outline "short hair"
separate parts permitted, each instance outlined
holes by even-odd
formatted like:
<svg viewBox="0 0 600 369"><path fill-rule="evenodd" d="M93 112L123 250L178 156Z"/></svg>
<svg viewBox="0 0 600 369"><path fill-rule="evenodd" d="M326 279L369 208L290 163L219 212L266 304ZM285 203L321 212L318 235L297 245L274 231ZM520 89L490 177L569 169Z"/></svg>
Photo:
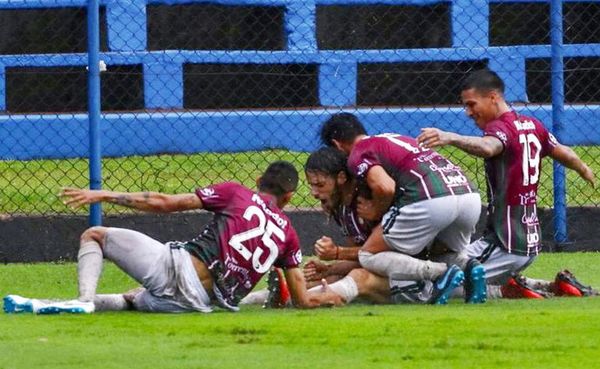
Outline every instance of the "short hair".
<svg viewBox="0 0 600 369"><path fill-rule="evenodd" d="M350 174L347 165L347 155L341 151L331 147L322 147L310 154L305 164L304 168L305 172L315 173L314 172L322 173L329 176L337 176L338 173L343 172L350 178Z"/></svg>
<svg viewBox="0 0 600 369"><path fill-rule="evenodd" d="M461 91L469 90L470 89L474 89L479 92L484 92L496 91L504 95L505 86L503 81L495 72L488 69L483 69L474 72L465 78L461 85Z"/></svg>
<svg viewBox="0 0 600 369"><path fill-rule="evenodd" d="M360 135L367 135L365 128L355 115L348 113L338 113L331 116L322 126L320 131L320 135L322 143L327 146L334 146L333 141L334 140L347 143L353 142L356 137Z"/></svg>
<svg viewBox="0 0 600 369"><path fill-rule="evenodd" d="M259 190L279 197L287 193L296 191L298 184L299 177L297 169L290 163L286 161L275 161L269 165L261 177L258 184Z"/></svg>

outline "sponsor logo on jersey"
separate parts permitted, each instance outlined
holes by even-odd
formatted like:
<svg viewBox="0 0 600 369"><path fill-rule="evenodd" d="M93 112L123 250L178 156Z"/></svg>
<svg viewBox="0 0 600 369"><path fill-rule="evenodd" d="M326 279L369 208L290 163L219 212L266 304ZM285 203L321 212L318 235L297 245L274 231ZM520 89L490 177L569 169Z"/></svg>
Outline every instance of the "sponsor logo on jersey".
<svg viewBox="0 0 600 369"><path fill-rule="evenodd" d="M358 176L362 176L367 170L369 166L368 163L364 162L360 164L359 164L357 168L357 174Z"/></svg>
<svg viewBox="0 0 600 369"><path fill-rule="evenodd" d="M520 121L516 120L513 122L517 130L521 131L522 130L534 130L536 129L535 125L532 120L528 120Z"/></svg>
<svg viewBox="0 0 600 369"><path fill-rule="evenodd" d="M207 187L202 189L201 188L200 192L203 196L208 197L212 197L215 195L215 191L213 188Z"/></svg>
<svg viewBox="0 0 600 369"><path fill-rule="evenodd" d="M296 253L295 253L293 257L296 263L301 264L302 262L302 253L300 249L298 249Z"/></svg>
<svg viewBox="0 0 600 369"><path fill-rule="evenodd" d="M554 146L558 145L558 141L555 136L551 133L549 133L549 139L550 143Z"/></svg>
<svg viewBox="0 0 600 369"><path fill-rule="evenodd" d="M506 134L504 132L500 131L496 131L495 134L502 142L506 143L508 139Z"/></svg>

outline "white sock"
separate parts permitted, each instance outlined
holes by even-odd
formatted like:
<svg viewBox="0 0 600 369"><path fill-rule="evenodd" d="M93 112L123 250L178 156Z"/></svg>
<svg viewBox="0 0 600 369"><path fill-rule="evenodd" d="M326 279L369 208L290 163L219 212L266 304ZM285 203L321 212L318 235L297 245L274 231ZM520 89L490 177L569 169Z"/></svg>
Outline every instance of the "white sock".
<svg viewBox="0 0 600 369"><path fill-rule="evenodd" d="M497 285L493 285L487 284L486 287L487 298L490 299L495 299L502 298L501 287L502 286ZM451 296L453 298L460 298L464 297L464 290L463 286L459 286L452 291Z"/></svg>
<svg viewBox="0 0 600 369"><path fill-rule="evenodd" d="M374 254L364 251L359 251L359 260L361 265L366 269L376 274L396 280L407 280L411 281L428 280L434 280L444 274L448 268L445 263L438 263L427 260L421 260L405 254L390 251Z"/></svg>
<svg viewBox="0 0 600 369"><path fill-rule="evenodd" d="M93 301L96 293L97 284L102 270L103 260L103 253L98 243L94 241L89 241L82 244L79 250L78 257L78 268L79 300L87 302Z"/></svg>
<svg viewBox="0 0 600 369"><path fill-rule="evenodd" d="M129 309L129 305L125 299L122 294L99 294L94 297L93 301L95 306L95 311L116 311L127 310Z"/></svg>
<svg viewBox="0 0 600 369"><path fill-rule="evenodd" d="M349 303L358 296L359 293L357 284L352 277L347 276L342 279L333 283L327 286L335 293L344 299L346 303ZM323 287L319 285L307 290L310 292L319 292Z"/></svg>
<svg viewBox="0 0 600 369"><path fill-rule="evenodd" d="M240 302L240 304L255 305L260 305L264 304L268 297L269 292L268 289L262 289L264 290L260 290L251 292L243 298Z"/></svg>

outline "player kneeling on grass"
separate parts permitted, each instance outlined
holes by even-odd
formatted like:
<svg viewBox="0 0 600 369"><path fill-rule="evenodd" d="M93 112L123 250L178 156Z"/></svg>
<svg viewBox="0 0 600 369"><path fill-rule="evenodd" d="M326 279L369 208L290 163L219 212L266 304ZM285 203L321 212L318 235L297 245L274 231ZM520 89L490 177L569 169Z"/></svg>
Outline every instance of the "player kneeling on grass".
<svg viewBox="0 0 600 369"><path fill-rule="evenodd" d="M424 128L417 140L422 148L435 148L448 145L454 146L474 156L484 158L489 203L486 229L482 238L470 244L467 248L468 255L479 260L485 267L488 282L501 285L507 283L503 288L503 297L530 297L539 298L552 295L583 296L597 294L594 290L579 283L571 273L565 270L558 273L554 282L528 279L518 274L532 263L541 249L541 231L537 213L537 193L539 181L543 173L541 169L542 158L548 156L576 172L594 187L595 175L572 149L559 143L537 118L522 115L513 110L504 97L505 85L501 78L492 70L479 70L468 76L461 86L461 97L466 113L483 132L483 136L465 136L432 128Z"/></svg>
<svg viewBox="0 0 600 369"><path fill-rule="evenodd" d="M237 183L228 182L197 189L194 193L171 195L156 193L121 193L99 190L65 189L61 193L67 205L76 207L99 202L109 202L144 211L164 213L197 209L204 209L214 212L214 218L197 237L190 241L162 243L136 231L117 228L93 227L82 233L78 261L79 296L77 300L55 301L31 299L10 295L4 298L4 311L9 312L30 311L38 313L89 313L94 311L131 309L153 312L186 312L190 311L211 312L214 305L237 312L239 302L273 265L283 268L293 303L302 308L341 304L340 296L327 291L307 292L303 275L299 267L302 260L298 237L288 218L281 210L290 200L297 187L298 173L289 162L280 161L272 163L257 181L259 192L255 192ZM103 258L107 258L144 286L126 294L96 295L96 286L101 273Z"/></svg>

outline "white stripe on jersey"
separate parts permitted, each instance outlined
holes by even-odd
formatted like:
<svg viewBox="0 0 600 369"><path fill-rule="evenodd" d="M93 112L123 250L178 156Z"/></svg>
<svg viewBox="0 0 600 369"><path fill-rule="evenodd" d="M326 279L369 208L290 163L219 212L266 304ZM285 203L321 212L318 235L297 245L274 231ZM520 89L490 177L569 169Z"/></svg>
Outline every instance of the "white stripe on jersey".
<svg viewBox="0 0 600 369"><path fill-rule="evenodd" d="M507 247L508 249L508 253L512 252L511 251L512 245L511 246L512 239L511 228L510 209L510 205L508 205L507 208L507 218L508 236L508 243Z"/></svg>
<svg viewBox="0 0 600 369"><path fill-rule="evenodd" d="M431 197L425 182L422 176L418 173L413 170L410 170L410 174L411 173L419 178L425 193L426 193L428 199L431 199Z"/></svg>

